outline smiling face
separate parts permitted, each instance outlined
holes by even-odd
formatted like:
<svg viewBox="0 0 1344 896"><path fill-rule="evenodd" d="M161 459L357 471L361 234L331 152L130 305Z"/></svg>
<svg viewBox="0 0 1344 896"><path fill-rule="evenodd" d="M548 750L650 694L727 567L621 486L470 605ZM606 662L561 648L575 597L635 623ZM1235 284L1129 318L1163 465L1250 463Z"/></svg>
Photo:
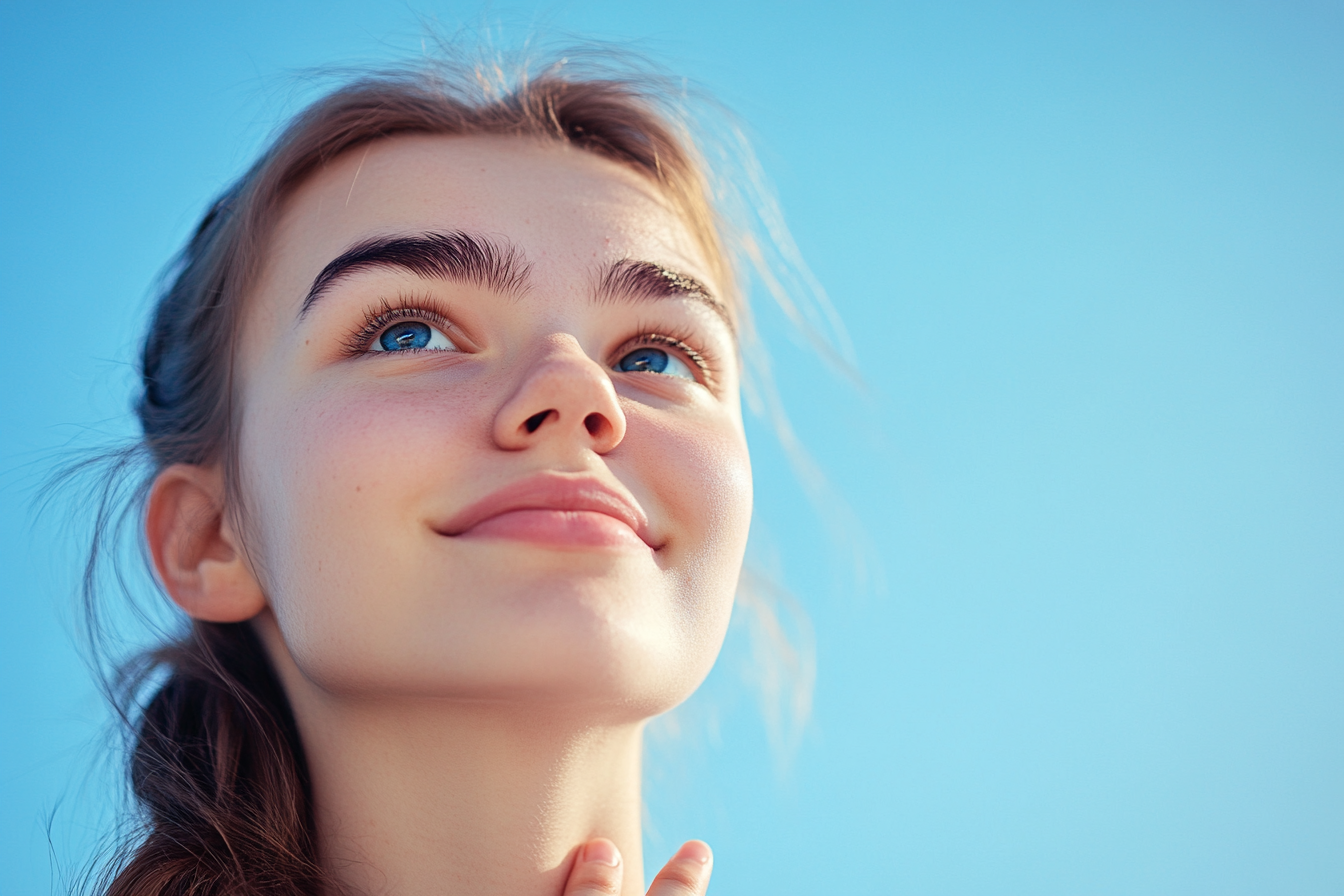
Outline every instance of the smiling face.
<svg viewBox="0 0 1344 896"><path fill-rule="evenodd" d="M515 138L402 136L351 151L306 181L289 200L244 315L238 359L242 411L239 462L249 552L288 652L309 683L332 695L403 695L583 703L634 719L665 710L686 697L710 670L726 628L751 516L751 477L738 400L738 371L731 317L700 243L650 182L618 164L576 149Z"/></svg>

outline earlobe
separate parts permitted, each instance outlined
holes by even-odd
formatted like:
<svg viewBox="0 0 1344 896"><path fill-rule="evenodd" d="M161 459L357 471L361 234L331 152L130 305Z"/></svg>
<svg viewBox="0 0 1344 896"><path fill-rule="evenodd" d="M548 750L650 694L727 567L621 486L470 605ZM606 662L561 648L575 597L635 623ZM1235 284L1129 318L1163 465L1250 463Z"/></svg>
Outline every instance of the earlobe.
<svg viewBox="0 0 1344 896"><path fill-rule="evenodd" d="M225 517L225 487L220 467L177 464L162 470L153 484L146 507L146 537L158 575L171 599L194 619L215 622L241 622L256 616L266 605L264 594L247 562L240 541Z"/></svg>

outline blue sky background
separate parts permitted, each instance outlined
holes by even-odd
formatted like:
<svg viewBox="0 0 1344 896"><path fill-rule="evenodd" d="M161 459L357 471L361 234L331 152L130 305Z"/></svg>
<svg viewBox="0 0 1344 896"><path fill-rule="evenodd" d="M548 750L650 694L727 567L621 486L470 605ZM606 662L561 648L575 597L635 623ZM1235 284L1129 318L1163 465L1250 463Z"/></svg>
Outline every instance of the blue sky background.
<svg viewBox="0 0 1344 896"><path fill-rule="evenodd" d="M741 672L748 659L739 637L650 764L650 865L693 835L716 847L715 894L1319 894L1344 892L1344 5L1300 2L766 4L562 2L515 6L446 2L44 3L0 5L0 310L9 332L0 360L0 540L5 625L0 628L0 895L55 894L111 823L105 715L69 635L76 547L53 521L36 525L26 502L59 451L128 433L133 352L150 282L216 192L306 94L292 73L311 66L384 60L418 51L423 16L444 27L503 21L506 35L573 33L628 42L711 89L749 124L801 248L850 328L868 391L861 394L828 370L761 304L780 389L797 428L880 557L886 588L859 589L762 425L754 423L760 554L805 601L817 633L818 673L814 716L788 769L781 773Z"/></svg>

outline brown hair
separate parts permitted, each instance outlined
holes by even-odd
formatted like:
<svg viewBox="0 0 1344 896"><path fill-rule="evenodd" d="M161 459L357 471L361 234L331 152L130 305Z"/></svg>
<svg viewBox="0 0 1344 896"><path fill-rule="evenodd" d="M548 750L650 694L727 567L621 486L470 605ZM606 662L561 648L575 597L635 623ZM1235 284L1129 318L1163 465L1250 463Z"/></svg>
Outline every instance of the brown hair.
<svg viewBox="0 0 1344 896"><path fill-rule="evenodd" d="M505 135L564 143L631 167L657 185L695 233L725 288L735 284L701 163L685 125L668 108L669 93L655 81L604 77L574 78L559 65L501 91L496 78L431 68L360 77L324 96L293 119L254 165L213 204L170 271L156 303L141 355L142 391L136 403L148 472L128 508L137 509L152 478L171 463L222 463L228 472L236 454L232 386L233 343L245 294L265 255L268 238L288 195L315 170L356 146L400 134ZM314 851L313 815L304 754L286 697L251 626L194 621L183 635L125 666L115 688L119 709L132 729L130 780L143 822L99 887L110 896L176 896L213 894L287 896L330 892ZM95 620L96 569L114 488L106 488L84 585L86 609Z"/></svg>

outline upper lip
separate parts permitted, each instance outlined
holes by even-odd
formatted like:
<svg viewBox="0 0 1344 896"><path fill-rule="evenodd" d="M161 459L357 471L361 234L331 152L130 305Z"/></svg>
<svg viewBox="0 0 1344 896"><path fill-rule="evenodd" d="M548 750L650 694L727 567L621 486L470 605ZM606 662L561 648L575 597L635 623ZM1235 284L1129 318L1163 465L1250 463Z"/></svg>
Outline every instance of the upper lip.
<svg viewBox="0 0 1344 896"><path fill-rule="evenodd" d="M636 500L623 489L613 487L589 475L577 475L546 472L532 475L503 487L465 507L434 528L440 534L448 536L460 535L485 520L510 512L524 510L549 510L597 512L610 516L626 524L650 547L656 547L650 534L647 516Z"/></svg>

